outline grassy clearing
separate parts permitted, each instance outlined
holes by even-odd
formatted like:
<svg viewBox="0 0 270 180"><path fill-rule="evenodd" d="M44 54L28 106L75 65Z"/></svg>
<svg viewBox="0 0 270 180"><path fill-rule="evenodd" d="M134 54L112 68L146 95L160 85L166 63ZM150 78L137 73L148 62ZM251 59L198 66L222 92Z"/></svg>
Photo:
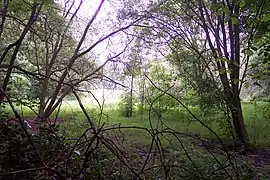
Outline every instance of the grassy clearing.
<svg viewBox="0 0 270 180"><path fill-rule="evenodd" d="M252 144L258 147L270 146L270 136L269 131L270 125L269 116L270 118L269 104L260 102L254 103L249 103L245 102L243 105L243 109L245 122L250 138ZM99 126L105 123L105 126L117 125L126 126L150 127L150 122L152 123L153 127L160 126L160 121L155 117L150 115L146 112L143 114L136 114L132 117L128 118L119 115L116 105L106 105L103 110L103 115L100 115L100 111L98 107L92 106L84 102L89 114ZM63 118L65 122L62 127L68 137L73 138L80 136L89 126L88 122L81 110L76 101L68 101L63 104L58 115L59 118ZM167 126L179 132L198 134L215 139L214 135L206 128L192 118L192 116L182 109L179 109L176 113L165 114L161 120ZM221 125L216 122L221 118L224 118L224 115L218 114L213 114L206 117L201 116L196 108L191 108L191 110L194 114L222 137L225 137L221 127L226 125ZM132 143L149 144L150 138L147 134L141 130L131 129L126 129L125 138ZM35 113L27 107L17 107L18 110L24 117L35 116ZM10 108L5 108L11 117L12 116L12 112ZM52 116L55 117L56 113Z"/></svg>
<svg viewBox="0 0 270 180"><path fill-rule="evenodd" d="M234 177L234 171L232 167L238 166L237 172L246 179L253 176L253 166L251 161L246 157L237 156L237 162L232 166L229 163L227 156L220 151L212 148L213 152L207 148L207 142L211 145L211 141L207 141L200 144L200 141L193 138L176 134L164 132L154 136L155 140L152 149L150 148L152 137L147 131L133 128L134 129L126 129L107 131L102 134L103 139L107 140L121 150L121 155L124 155L131 164L134 169L140 169L149 153L149 158L145 169L150 168L144 172L145 179L157 179L156 174L163 176L159 168L156 169L151 167L159 167L162 163L161 152L159 148L162 147L164 155L164 162L173 166L168 166L171 175L171 179L176 179L184 175L190 179L202 179L200 174L204 175L206 179L226 179L226 170ZM149 117L148 111L141 114L137 113L133 116L129 118L125 117L119 115L118 107L114 105L105 105L102 116L98 107L89 105L85 101L84 103L90 116L99 127L104 124L104 128L108 127L119 126L123 127L128 126L134 126L146 128L150 128L150 121L154 128L164 129L166 126L178 132L200 135L212 139L217 139L207 129L193 119L194 118L183 109L180 108L163 115L162 119L158 119L152 115ZM269 117L268 110L269 104L263 103L251 104L253 103L243 103L243 109L247 127L252 144L258 146L270 146L268 131L269 123L268 121ZM61 127L68 142L74 142L73 138L77 139L86 130L90 127L88 122L76 101L70 101L62 104L58 117L65 120ZM97 166L107 172L112 166L117 173L122 165L107 147L101 143L97 152L98 154ZM191 107L190 109L195 115L212 129L220 136L226 140L222 126L218 123L225 115L213 112L212 114L202 115L198 108ZM36 116L31 110L25 107L17 107L18 111L25 117ZM129 169L121 168L121 178L116 175L115 179L128 179L131 177ZM11 117L13 113L7 106L6 110ZM86 144L84 146L75 150L82 152ZM92 134L88 134L86 138L93 137ZM52 116L53 118L58 114L55 112ZM188 171L179 171L179 167L184 170Z"/></svg>
<svg viewBox="0 0 270 180"><path fill-rule="evenodd" d="M259 102L254 102L252 103L244 103L243 105L243 109L244 115L247 131L248 131L251 143L255 146L260 147L270 146L270 135L269 131L270 125L270 105L269 103Z"/></svg>

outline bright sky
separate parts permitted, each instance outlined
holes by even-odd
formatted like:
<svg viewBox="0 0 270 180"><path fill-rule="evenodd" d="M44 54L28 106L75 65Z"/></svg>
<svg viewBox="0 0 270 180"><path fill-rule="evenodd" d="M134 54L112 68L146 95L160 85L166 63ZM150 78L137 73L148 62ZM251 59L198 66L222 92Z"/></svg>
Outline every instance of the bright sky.
<svg viewBox="0 0 270 180"><path fill-rule="evenodd" d="M90 46L95 42L106 35L112 32L115 27L116 23L116 14L117 16L116 6L109 1L105 0L99 13L93 24L90 28L88 32L87 36L82 46L84 49ZM89 21L93 16L101 1L102 0L83 0L82 6L78 12L77 17L73 26L73 34L75 38L79 41L84 30L86 26ZM112 41L105 41L101 43L94 48L92 52L94 52L97 58L102 62L106 60L109 55L113 56L112 49L108 50L108 43L118 42L119 45L120 40L114 40L120 38L116 36L109 39ZM71 0L54 0L63 6L64 8L65 2L68 2L70 6L73 1ZM81 0L76 0L75 1L75 6L72 11L74 12L79 5ZM116 48L120 51L122 49Z"/></svg>
<svg viewBox="0 0 270 180"><path fill-rule="evenodd" d="M84 44L83 43L83 47L86 48L92 45L96 41L103 36L108 34L113 31L110 27L113 27L113 23L116 19L116 9L106 0L105 0L100 11L91 28L90 29ZM99 5L102 0L83 0L83 4L78 12L78 17L73 26L73 34L75 38L79 41L84 30L86 25L93 16ZM105 103L115 103L121 97L121 92L111 90L110 92L101 89L97 89L92 92L98 100L102 103L103 99L106 99ZM94 53L96 57L97 63L101 64L106 61L107 57L112 51L107 49L108 41L104 41L106 42L101 43L93 49L92 53ZM54 0L64 7L66 1L68 1L70 4L74 1L70 0ZM90 104L94 104L96 103L94 99L90 97L83 100L86 101ZM79 5L81 0L75 0L75 7L73 10L73 13ZM123 50L119 47L118 52L120 52ZM112 93L115 96L111 96Z"/></svg>
<svg viewBox="0 0 270 180"><path fill-rule="evenodd" d="M117 14L117 9L123 4L116 4L117 0L105 0L101 9L98 15L90 29L87 37L83 47L87 48L100 38L105 36L112 32L120 27L119 23L118 23L116 18ZM92 52L95 53L97 60L102 64L107 58L110 54L112 56L123 51L125 46L126 36L122 33L116 35L109 40L105 41L94 48ZM86 25L92 17L99 5L102 0L84 0L84 1L78 13L78 18L73 28L74 30L75 39L79 40L83 32ZM104 92L106 101L110 102L117 101L120 97L121 93L111 92L105 92L98 90L95 93L99 100L102 100L103 96L101 96ZM75 7L78 7L81 0L75 0ZM66 0L57 0L63 5ZM115 96L111 96L111 94L115 94ZM121 67L121 64L116 65Z"/></svg>
<svg viewBox="0 0 270 180"><path fill-rule="evenodd" d="M98 40L101 37L107 34L110 30L108 29L110 25L109 24L108 13L113 10L110 6L109 1L105 0L99 13L97 17L94 22L94 24L91 28L88 34L87 39L87 43L84 45L87 46L93 44L90 42ZM83 20L80 22L76 22L80 24L81 28L81 32L82 32L86 24L92 17L99 5L101 1L102 0L84 0L84 1L78 15ZM106 49L106 43L103 43L99 45L94 49L96 53L103 54L104 54L104 50ZM81 0L75 0L75 1L77 5L78 6ZM95 34L91 34L94 30Z"/></svg>
<svg viewBox="0 0 270 180"><path fill-rule="evenodd" d="M101 1L102 0L84 0L83 4L80 11L80 15L85 16L89 16L93 15L94 11L96 10L99 5ZM104 2L101 10L99 16L104 16L102 17L106 16L106 10L107 12L110 7L109 8L109 4L108 1L104 0L106 1ZM75 0L75 2L77 5L78 7L78 3L79 4L81 0Z"/></svg>

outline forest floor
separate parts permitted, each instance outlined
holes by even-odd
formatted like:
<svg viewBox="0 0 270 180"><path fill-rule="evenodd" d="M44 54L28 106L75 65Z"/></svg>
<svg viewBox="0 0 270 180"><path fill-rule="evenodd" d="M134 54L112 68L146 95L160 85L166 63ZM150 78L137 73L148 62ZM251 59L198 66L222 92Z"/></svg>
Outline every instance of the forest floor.
<svg viewBox="0 0 270 180"><path fill-rule="evenodd" d="M265 174L266 177L270 178L270 148L257 148L252 152L248 154L251 157L255 164L258 170Z"/></svg>

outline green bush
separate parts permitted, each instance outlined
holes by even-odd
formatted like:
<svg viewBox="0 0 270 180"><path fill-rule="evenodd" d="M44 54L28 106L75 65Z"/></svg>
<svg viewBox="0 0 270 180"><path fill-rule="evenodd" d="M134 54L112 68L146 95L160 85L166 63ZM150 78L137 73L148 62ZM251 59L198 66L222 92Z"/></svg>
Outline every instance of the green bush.
<svg viewBox="0 0 270 180"><path fill-rule="evenodd" d="M132 97L132 99L131 98L129 93L124 93L126 94L123 94L120 101L117 105L118 109L117 107L117 112L119 116L125 117L129 117L130 115L131 114L136 113L137 108L136 106L138 99L134 97ZM132 101L132 105L131 103L131 99ZM129 111L133 110L132 111L132 112Z"/></svg>

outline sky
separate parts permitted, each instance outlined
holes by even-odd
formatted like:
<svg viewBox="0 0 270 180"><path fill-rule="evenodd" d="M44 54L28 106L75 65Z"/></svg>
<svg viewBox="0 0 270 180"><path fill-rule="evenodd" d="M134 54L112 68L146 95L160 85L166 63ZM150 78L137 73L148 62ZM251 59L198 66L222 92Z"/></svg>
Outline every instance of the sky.
<svg viewBox="0 0 270 180"><path fill-rule="evenodd" d="M95 20L93 25L90 29L86 40L83 45L85 49L90 46L97 40L101 37L108 34L112 32L116 22L116 7L107 0L105 0L101 9L96 19ZM79 11L77 20L74 25L73 29L75 37L79 42L79 40L82 34L86 25L92 17L98 7L101 0L84 0L84 1ZM121 42L121 35L116 35L115 37L110 39L112 41L106 41L98 45L94 48L92 52L95 53L96 59L99 61L98 64L102 64L105 60L106 61L109 55L113 56L113 52L115 51L119 53L125 48L117 43ZM92 92L101 103L103 100L103 95L106 100L106 103L112 103L118 101L122 93L117 91L111 92L105 92L101 89L97 89ZM80 0L75 0L75 7L79 7ZM63 7L65 0L59 0ZM85 99L93 103L93 99ZM115 45L108 47L108 43L113 44ZM113 92L114 96L110 96Z"/></svg>
<svg viewBox="0 0 270 180"><path fill-rule="evenodd" d="M110 29L107 29L109 20L108 19L107 20L109 11L111 10L110 5L107 0L105 0L99 13L92 27L96 33L96 34L93 35L89 33L88 38L87 36L87 41L94 41L108 33L109 33ZM80 10L78 14L82 21L76 23L79 23L81 27L82 32L84 28L89 20L93 15L98 7L101 0L84 0L84 1ZM106 49L106 43L102 43L97 46L94 50L96 53L100 54L104 54L104 49ZM87 42L84 46L88 46L92 44L91 42ZM79 5L80 1L81 0L75 0L76 4L78 4L77 7ZM105 58L105 54L101 59ZM91 28L89 32L92 30Z"/></svg>
<svg viewBox="0 0 270 180"><path fill-rule="evenodd" d="M95 10L96 10L99 5L99 3L102 1L100 0L84 0L83 4L80 11L80 15L83 16L87 16L92 15ZM108 11L110 9L109 2L105 0L105 2L104 2L101 10L99 14L99 17L105 17L106 15L106 11ZM75 2L77 5L78 7L78 3L79 4L81 0L75 0Z"/></svg>
<svg viewBox="0 0 270 180"><path fill-rule="evenodd" d="M107 0L105 0L99 13L93 24L90 28L85 41L82 46L86 48L92 45L96 41L101 38L113 31L113 27L115 26L117 11L115 6ZM79 41L87 24L94 14L99 5L102 0L83 0L82 6L78 12L77 17L73 25L73 36ZM112 49L108 50L108 43L116 42L120 42L119 37L115 36L115 37L111 38L110 37L111 41L106 41L103 43L101 43L92 50L96 55L97 59L101 61L105 61L110 54ZM56 0L56 2L60 4L64 7L64 5L67 0ZM75 7L77 8L79 5L81 0L75 0ZM70 5L74 1L69 0ZM119 39L116 41L111 39ZM73 8L73 12L76 10Z"/></svg>

